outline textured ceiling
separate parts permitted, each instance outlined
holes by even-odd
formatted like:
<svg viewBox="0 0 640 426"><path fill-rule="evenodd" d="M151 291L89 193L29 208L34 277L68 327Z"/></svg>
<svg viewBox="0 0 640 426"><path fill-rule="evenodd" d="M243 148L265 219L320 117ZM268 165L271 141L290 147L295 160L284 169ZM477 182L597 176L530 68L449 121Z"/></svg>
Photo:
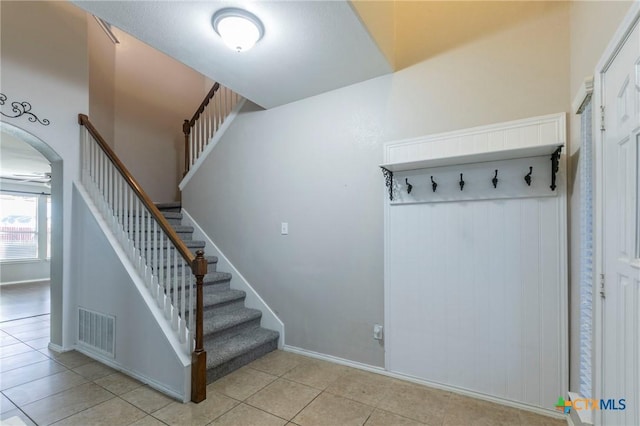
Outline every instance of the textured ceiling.
<svg viewBox="0 0 640 426"><path fill-rule="evenodd" d="M343 0L331 1L218 1L202 2L180 1L73 1L73 3L209 77L232 89L262 107L269 108L301 99L388 73L393 70L348 2ZM239 54L226 47L211 27L211 17L218 10L226 7L241 7L253 13L261 19L265 27L265 35L252 50Z"/></svg>

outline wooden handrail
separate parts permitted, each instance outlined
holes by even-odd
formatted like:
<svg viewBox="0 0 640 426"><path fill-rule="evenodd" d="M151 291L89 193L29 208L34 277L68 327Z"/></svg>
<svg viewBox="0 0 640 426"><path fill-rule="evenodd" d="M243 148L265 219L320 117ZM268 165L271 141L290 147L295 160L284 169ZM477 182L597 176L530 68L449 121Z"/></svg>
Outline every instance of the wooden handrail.
<svg viewBox="0 0 640 426"><path fill-rule="evenodd" d="M193 116L190 120L184 120L183 125L183 131L185 139L184 175L188 172L190 167L190 151L189 138L192 128L200 116L204 111L217 91L220 87L220 85L217 81L212 87L199 106Z"/></svg>
<svg viewBox="0 0 640 426"><path fill-rule="evenodd" d="M123 178L133 190L170 240L181 255L190 265L193 265L195 258L193 254L180 238L140 185L112 150L90 121L87 115L83 114L78 114L78 120L79 124L85 127L114 165Z"/></svg>

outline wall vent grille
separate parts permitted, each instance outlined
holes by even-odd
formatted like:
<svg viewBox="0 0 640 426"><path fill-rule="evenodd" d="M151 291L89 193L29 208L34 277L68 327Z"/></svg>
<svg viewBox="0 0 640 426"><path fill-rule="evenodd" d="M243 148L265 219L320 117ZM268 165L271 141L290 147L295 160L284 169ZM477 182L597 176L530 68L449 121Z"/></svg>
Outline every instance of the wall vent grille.
<svg viewBox="0 0 640 426"><path fill-rule="evenodd" d="M82 346L110 357L115 357L115 317L108 315L88 310L84 308L79 308L78 317L78 343Z"/></svg>

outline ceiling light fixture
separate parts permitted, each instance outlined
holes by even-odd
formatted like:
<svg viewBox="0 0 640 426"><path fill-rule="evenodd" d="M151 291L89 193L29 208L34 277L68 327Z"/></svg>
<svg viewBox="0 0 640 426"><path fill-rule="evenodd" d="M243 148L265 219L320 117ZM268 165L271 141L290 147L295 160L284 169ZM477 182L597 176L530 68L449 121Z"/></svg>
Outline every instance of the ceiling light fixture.
<svg viewBox="0 0 640 426"><path fill-rule="evenodd" d="M214 29L220 36L225 44L230 48L238 52L242 52L248 50L254 46L256 42L260 40L264 34L264 28L260 20L254 15L242 9L234 8L226 8L217 11L212 18L212 24Z"/></svg>

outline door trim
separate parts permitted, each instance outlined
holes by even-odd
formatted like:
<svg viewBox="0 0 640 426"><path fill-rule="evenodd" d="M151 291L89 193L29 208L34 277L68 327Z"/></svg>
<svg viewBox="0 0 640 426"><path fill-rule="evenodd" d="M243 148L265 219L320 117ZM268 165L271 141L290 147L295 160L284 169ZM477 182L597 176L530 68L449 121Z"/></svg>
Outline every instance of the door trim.
<svg viewBox="0 0 640 426"><path fill-rule="evenodd" d="M602 392L603 372L602 368L603 350L603 338L602 334L603 316L603 307L602 300L599 296L600 277L604 270L604 257L603 253L604 243L604 188L602 179L604 174L604 157L603 153L604 131L600 130L602 126L602 115L599 110L603 104L604 94L603 79L604 75L630 35L635 25L640 19L640 2L636 1L631 6L602 55L594 71L594 101L593 105L594 117L592 121L595 147L593 162L595 166L594 181L594 215L593 219L594 227L594 261L595 269L593 285L594 302L593 311L594 317L592 357L592 374L594 398L603 397ZM595 424L602 424L602 410L595 410Z"/></svg>

